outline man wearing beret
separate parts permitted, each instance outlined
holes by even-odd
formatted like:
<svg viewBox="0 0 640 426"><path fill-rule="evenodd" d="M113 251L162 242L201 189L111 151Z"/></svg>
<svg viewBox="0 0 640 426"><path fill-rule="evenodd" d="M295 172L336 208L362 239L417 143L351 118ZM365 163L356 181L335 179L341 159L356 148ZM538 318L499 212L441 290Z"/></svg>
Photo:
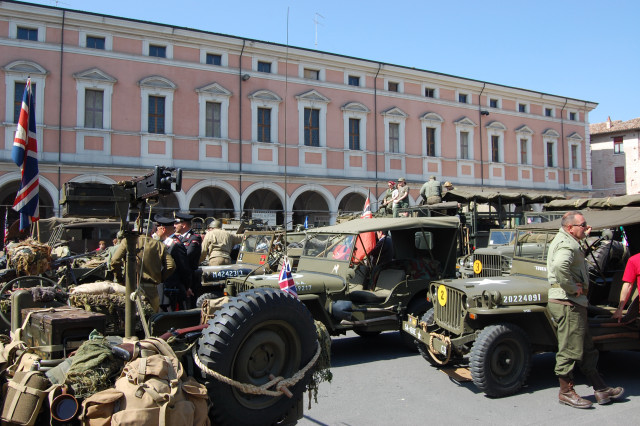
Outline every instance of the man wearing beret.
<svg viewBox="0 0 640 426"><path fill-rule="evenodd" d="M174 273L176 266L174 260L163 243L144 234L139 235L136 244L136 249L137 265L142 264L142 275L140 278L140 288L146 296L155 312L159 312L160 300L157 286ZM116 279L119 283L124 283L123 268L126 258L126 239L123 238L115 250L111 259L110 267L114 272Z"/></svg>
<svg viewBox="0 0 640 426"><path fill-rule="evenodd" d="M381 204L381 208L384 212L385 216L392 216L393 212L392 206L394 190L396 189L396 185L394 181L390 180L388 183L388 188L385 193L383 200Z"/></svg>
<svg viewBox="0 0 640 426"><path fill-rule="evenodd" d="M195 307L195 293L198 293L200 287L201 273L198 272L202 247L202 238L199 234L195 233L191 227L191 223L193 216L187 213L175 212L174 216L176 221L175 226L176 234L185 247L187 252L187 257L189 266L192 272L191 281L191 286L187 290L187 303L188 307Z"/></svg>
<svg viewBox="0 0 640 426"><path fill-rule="evenodd" d="M157 215L154 218L156 229L155 233L167 248L169 253L173 258L176 264L176 269L174 273L166 279L163 283L162 295L160 299L160 306L163 307L169 306L172 310L181 309L185 309L187 291L191 286L191 278L192 272L188 264L187 253L186 249L178 237L175 233L175 219Z"/></svg>

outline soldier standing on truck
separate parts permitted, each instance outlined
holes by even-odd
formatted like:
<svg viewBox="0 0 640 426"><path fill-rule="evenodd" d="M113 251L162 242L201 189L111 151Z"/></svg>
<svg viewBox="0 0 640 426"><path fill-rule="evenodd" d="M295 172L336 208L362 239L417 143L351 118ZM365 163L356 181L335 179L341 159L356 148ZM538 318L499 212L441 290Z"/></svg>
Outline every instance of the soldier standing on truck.
<svg viewBox="0 0 640 426"><path fill-rule="evenodd" d="M577 364L593 386L596 400L600 406L623 397L624 389L620 387L611 388L605 385L596 368L599 354L593 343L588 327L587 314L589 278L585 258L580 243L591 230L584 217L579 211L571 211L563 214L560 230L550 244L547 259L547 270L549 285L547 310L557 327L558 349L556 356L555 373L560 383L559 402L575 408L588 408L592 406L591 402L579 396L574 390L573 371Z"/></svg>
<svg viewBox="0 0 640 426"><path fill-rule="evenodd" d="M443 191L441 182L437 180L436 176L432 175L428 181L422 186L420 193L423 199L423 204L430 205L440 203L442 200L442 195Z"/></svg>

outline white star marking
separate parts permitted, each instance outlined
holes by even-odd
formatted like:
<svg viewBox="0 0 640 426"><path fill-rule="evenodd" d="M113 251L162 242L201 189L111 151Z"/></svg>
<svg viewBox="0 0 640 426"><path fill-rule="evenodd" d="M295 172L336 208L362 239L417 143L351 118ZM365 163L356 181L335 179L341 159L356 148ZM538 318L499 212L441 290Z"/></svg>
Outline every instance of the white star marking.
<svg viewBox="0 0 640 426"><path fill-rule="evenodd" d="M486 285L492 284L496 284L503 285L509 282L509 280L494 280L486 278L481 281L470 281L467 283L471 284Z"/></svg>

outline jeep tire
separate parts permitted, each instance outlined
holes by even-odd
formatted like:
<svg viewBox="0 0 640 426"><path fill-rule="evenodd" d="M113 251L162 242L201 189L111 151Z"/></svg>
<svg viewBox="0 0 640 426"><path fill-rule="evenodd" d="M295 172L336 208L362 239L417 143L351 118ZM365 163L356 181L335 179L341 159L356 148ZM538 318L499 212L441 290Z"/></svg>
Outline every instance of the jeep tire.
<svg viewBox="0 0 640 426"><path fill-rule="evenodd" d="M421 318L428 310L430 308L429 303L426 299L426 295L422 294L423 295L419 294L411 300L408 305L406 313L418 318ZM417 345L417 341L414 337L407 333L400 326L400 335L402 340L404 344L410 351L417 352L418 350ZM406 315L405 317L402 319L406 319Z"/></svg>
<svg viewBox="0 0 640 426"><path fill-rule="evenodd" d="M201 309L205 300L210 299L216 299L224 296L223 295L222 292L209 292L203 294L197 298L196 303L196 308Z"/></svg>
<svg viewBox="0 0 640 426"><path fill-rule="evenodd" d="M436 352L432 352L426 344L420 341L416 340L418 350L422 357L426 360L432 365L436 367L442 367L451 363L450 359L447 359L447 357L441 354ZM427 324L427 332L431 332L435 331L436 327L434 316L435 316L433 308L430 308L422 317L419 321Z"/></svg>
<svg viewBox="0 0 640 426"><path fill-rule="evenodd" d="M531 349L525 333L520 327L512 324L504 323L485 327L478 336L471 349L470 356L470 371L474 384L487 395L493 397L502 397L516 393L524 384L528 376L531 366Z"/></svg>
<svg viewBox="0 0 640 426"><path fill-rule="evenodd" d="M237 382L260 386L270 381L269 375L289 378L306 366L317 350L317 338L313 318L305 305L289 294L277 289L254 289L232 298L209 322L198 342L198 356L206 367ZM213 424L272 424L281 420L298 401L312 377L312 368L298 383L290 388L293 398L282 395L278 397L249 394L211 377L207 386L212 404L211 412Z"/></svg>

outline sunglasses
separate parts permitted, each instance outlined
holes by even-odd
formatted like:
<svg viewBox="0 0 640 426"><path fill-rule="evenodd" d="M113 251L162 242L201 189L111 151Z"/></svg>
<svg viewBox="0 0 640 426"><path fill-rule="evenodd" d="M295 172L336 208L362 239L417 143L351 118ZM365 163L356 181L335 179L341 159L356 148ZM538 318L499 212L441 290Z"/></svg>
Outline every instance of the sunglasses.
<svg viewBox="0 0 640 426"><path fill-rule="evenodd" d="M584 228L588 227L587 226L587 222L584 222L580 224L575 224L571 226L578 226Z"/></svg>

